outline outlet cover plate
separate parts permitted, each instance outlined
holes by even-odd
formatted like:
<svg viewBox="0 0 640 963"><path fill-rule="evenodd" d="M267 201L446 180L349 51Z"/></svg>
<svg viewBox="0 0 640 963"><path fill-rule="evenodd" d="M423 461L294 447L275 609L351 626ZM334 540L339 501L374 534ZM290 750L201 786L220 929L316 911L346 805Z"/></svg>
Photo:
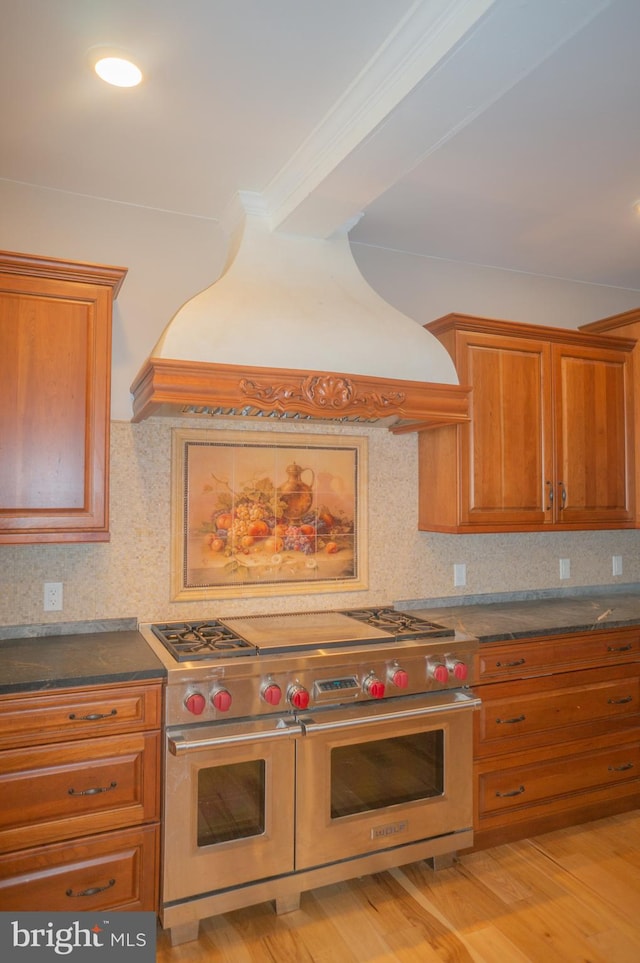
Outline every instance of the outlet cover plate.
<svg viewBox="0 0 640 963"><path fill-rule="evenodd" d="M63 583L59 582L44 582L43 605L44 611L62 611L63 607Z"/></svg>
<svg viewBox="0 0 640 963"><path fill-rule="evenodd" d="M461 587L466 585L466 563L455 563L454 566L454 587Z"/></svg>

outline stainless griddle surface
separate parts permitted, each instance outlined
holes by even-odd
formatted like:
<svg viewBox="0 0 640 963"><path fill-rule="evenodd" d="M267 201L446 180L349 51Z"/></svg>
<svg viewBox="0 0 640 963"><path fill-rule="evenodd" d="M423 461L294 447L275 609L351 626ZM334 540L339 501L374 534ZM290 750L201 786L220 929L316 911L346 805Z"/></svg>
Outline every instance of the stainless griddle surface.
<svg viewBox="0 0 640 963"><path fill-rule="evenodd" d="M220 620L240 636L257 646L262 653L282 649L297 649L320 648L337 645L375 643L383 641L390 643L394 641L394 635L337 612L309 612L305 613L289 613L280 615L252 616Z"/></svg>

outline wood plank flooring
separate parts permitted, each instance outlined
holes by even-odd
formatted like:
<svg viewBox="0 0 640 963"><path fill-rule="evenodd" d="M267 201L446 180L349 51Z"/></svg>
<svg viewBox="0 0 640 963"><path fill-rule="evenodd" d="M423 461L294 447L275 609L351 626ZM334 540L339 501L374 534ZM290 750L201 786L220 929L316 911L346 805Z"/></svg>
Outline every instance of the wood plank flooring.
<svg viewBox="0 0 640 963"><path fill-rule="evenodd" d="M157 963L432 963L637 963L640 959L640 810L460 857L454 866L434 873L424 862L303 893L299 910L277 917L271 902L201 921L199 941L171 947L167 932L158 931Z"/></svg>

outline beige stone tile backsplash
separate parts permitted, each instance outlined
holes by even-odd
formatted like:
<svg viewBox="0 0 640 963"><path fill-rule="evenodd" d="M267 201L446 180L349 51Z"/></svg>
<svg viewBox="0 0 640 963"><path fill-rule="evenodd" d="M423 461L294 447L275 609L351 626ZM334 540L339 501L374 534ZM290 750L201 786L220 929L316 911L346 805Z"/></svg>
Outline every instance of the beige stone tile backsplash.
<svg viewBox="0 0 640 963"><path fill-rule="evenodd" d="M417 442L415 434L394 436L384 428L346 426L304 425L305 433L367 435L369 447L368 541L369 549L369 588L365 591L176 603L170 601L170 527L171 427L242 429L244 423L151 419L141 424L112 422L111 467L111 542L101 544L0 546L0 625L134 618L142 621L291 610L436 599L469 595L640 582L640 532L547 533L457 536L417 532ZM60 580L65 588L63 612L43 613L43 582ZM462 562L467 565L467 586L453 588L453 564ZM263 428L252 422L246 429L295 433L297 428L281 423ZM558 558L571 558L571 579L559 581ZM620 579L611 575L611 555L623 555L624 573Z"/></svg>

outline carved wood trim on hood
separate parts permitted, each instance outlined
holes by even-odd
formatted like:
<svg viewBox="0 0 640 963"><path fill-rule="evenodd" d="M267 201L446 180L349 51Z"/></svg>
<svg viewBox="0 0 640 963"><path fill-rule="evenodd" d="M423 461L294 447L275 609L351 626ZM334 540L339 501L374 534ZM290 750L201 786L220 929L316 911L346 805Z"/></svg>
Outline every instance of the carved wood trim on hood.
<svg viewBox="0 0 640 963"><path fill-rule="evenodd" d="M265 418L382 424L395 433L420 431L445 424L458 424L469 420L468 410L470 388L454 385L392 379L342 373L283 368L257 367L174 360L152 357L147 360L132 386L134 421L138 422L150 416L169 415Z"/></svg>

